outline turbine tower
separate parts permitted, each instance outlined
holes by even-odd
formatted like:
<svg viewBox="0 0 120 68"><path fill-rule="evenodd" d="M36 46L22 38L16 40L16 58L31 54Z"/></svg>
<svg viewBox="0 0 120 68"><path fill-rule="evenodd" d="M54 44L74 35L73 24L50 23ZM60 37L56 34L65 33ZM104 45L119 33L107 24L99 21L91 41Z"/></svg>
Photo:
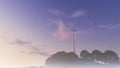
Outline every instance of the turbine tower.
<svg viewBox="0 0 120 68"><path fill-rule="evenodd" d="M72 39L73 51L75 54L75 34L74 34L76 30L75 29L74 27L71 28L72 34Z"/></svg>

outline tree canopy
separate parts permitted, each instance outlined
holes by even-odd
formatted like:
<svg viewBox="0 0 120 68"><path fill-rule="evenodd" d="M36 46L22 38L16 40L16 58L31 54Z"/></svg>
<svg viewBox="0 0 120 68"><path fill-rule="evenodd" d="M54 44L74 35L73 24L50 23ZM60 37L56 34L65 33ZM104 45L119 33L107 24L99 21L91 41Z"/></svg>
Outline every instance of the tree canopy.
<svg viewBox="0 0 120 68"><path fill-rule="evenodd" d="M85 64L94 64L92 63L97 64L104 64L102 63L107 64L119 64L119 58L117 54L118 53L114 53L116 52L109 50L104 51L106 52L102 52L99 50L93 50L92 53L90 53L86 50L82 50L80 53L80 57L78 57L75 53L71 52L67 53L63 51L59 52L56 53L52 55L46 60L45 64L48 65L71 65L78 64L76 65Z"/></svg>

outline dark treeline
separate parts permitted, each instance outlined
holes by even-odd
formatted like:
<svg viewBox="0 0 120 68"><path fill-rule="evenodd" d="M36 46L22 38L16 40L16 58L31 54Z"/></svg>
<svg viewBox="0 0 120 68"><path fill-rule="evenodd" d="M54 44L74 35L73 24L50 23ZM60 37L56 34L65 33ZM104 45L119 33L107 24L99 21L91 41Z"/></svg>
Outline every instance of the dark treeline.
<svg viewBox="0 0 120 68"><path fill-rule="evenodd" d="M98 50L93 50L90 54L87 50L83 50L81 51L79 56L75 54L72 52L67 53L63 51L59 52L57 52L57 53L52 55L46 60L45 64L46 66L59 65L59 66L62 65L107 65L116 64L114 65L119 64L119 58L117 54L113 51L109 50L107 50L104 52L102 52Z"/></svg>

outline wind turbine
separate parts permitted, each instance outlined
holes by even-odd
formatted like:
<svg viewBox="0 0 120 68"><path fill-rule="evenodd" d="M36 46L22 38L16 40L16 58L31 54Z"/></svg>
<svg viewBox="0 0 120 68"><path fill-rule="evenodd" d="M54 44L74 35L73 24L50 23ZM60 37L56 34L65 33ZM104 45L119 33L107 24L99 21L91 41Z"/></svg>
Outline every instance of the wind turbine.
<svg viewBox="0 0 120 68"><path fill-rule="evenodd" d="M75 41L75 32L76 30L73 24L69 25L66 25L67 28L72 32L71 37L72 35L72 44L73 52L74 54L76 50Z"/></svg>
<svg viewBox="0 0 120 68"><path fill-rule="evenodd" d="M75 31L76 31L74 27L73 26L69 29L72 31L72 39L73 51L75 54Z"/></svg>

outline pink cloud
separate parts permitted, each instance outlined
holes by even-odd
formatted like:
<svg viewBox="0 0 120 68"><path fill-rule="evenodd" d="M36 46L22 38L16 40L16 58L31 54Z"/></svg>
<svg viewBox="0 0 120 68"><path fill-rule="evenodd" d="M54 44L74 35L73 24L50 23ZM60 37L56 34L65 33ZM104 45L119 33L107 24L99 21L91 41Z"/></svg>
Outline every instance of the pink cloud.
<svg viewBox="0 0 120 68"><path fill-rule="evenodd" d="M58 19L60 20L51 20L52 24L56 25L57 27L56 31L52 33L52 36L56 39L61 40L65 41L63 40L72 40L72 33L70 29L70 26L67 28L62 20ZM76 41L78 39L84 39L88 38L95 33L94 32L93 30L77 30L75 33L75 37ZM54 22L54 23L53 24L53 22ZM73 25L72 24L72 26L73 26Z"/></svg>
<svg viewBox="0 0 120 68"><path fill-rule="evenodd" d="M85 15L85 11L77 10L79 11L74 12L72 15L73 18L79 17Z"/></svg>
<svg viewBox="0 0 120 68"><path fill-rule="evenodd" d="M71 39L71 32L70 34L69 29L68 31L64 24L62 20L58 20L57 28L56 32L53 32L52 35L54 37L57 39L62 40L67 40Z"/></svg>

